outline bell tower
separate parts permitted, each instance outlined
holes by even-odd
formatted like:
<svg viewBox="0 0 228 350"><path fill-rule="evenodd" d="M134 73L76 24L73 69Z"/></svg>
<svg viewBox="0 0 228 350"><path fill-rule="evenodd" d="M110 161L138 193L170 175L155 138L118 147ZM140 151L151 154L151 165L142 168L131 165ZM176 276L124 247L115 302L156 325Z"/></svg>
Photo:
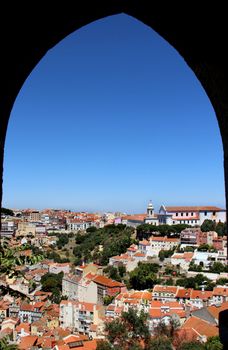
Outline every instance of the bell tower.
<svg viewBox="0 0 228 350"><path fill-rule="evenodd" d="M147 216L149 217L153 217L154 215L154 209L151 199L147 207Z"/></svg>

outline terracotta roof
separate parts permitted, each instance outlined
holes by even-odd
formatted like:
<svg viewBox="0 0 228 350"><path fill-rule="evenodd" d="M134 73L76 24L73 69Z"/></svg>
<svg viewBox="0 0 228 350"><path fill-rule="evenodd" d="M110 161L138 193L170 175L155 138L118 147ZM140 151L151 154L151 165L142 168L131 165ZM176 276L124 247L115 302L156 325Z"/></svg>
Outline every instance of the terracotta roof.
<svg viewBox="0 0 228 350"><path fill-rule="evenodd" d="M88 336L84 335L75 335L71 334L69 335L64 338L63 339L63 340L65 343L66 344L72 343L78 341L84 341L88 340Z"/></svg>
<svg viewBox="0 0 228 350"><path fill-rule="evenodd" d="M189 328L193 329L198 335L209 337L213 336L217 336L219 333L219 328L207 322L194 316L191 316L184 324L182 327L182 329Z"/></svg>
<svg viewBox="0 0 228 350"><path fill-rule="evenodd" d="M80 302L78 303L79 305L79 310L83 310L91 312L93 312L94 308L94 306L97 304L85 302Z"/></svg>
<svg viewBox="0 0 228 350"><path fill-rule="evenodd" d="M97 340L90 340L92 341L87 341L83 342L83 346L82 347L78 347L74 350L96 350L97 348Z"/></svg>
<svg viewBox="0 0 228 350"><path fill-rule="evenodd" d="M175 348L179 348L180 344L187 342L196 341L198 336L195 331L194 332L192 328L184 328L180 329L177 329L174 333L173 342L173 346L174 344Z"/></svg>
<svg viewBox="0 0 228 350"><path fill-rule="evenodd" d="M149 241L145 240L141 241L138 243L141 245L149 246L150 245Z"/></svg>
<svg viewBox="0 0 228 350"><path fill-rule="evenodd" d="M103 285L110 288L115 287L122 287L126 286L124 284L108 278L104 276L98 275L97 275L93 280L95 283Z"/></svg>
<svg viewBox="0 0 228 350"><path fill-rule="evenodd" d="M155 242L178 242L181 240L178 238L169 238L165 236L166 237L162 236L160 236L154 237L156 236L151 236L150 239L150 241Z"/></svg>
<svg viewBox="0 0 228 350"><path fill-rule="evenodd" d="M29 336L22 337L21 340L20 344L19 345L19 349L23 350L27 350L31 348L36 342L38 338L37 336L33 336L29 335Z"/></svg>
<svg viewBox="0 0 228 350"><path fill-rule="evenodd" d="M30 333L30 324L28 323L21 323L17 326L16 327L16 331L19 332L20 332L23 328L26 333Z"/></svg>
<svg viewBox="0 0 228 350"><path fill-rule="evenodd" d="M191 288L187 289L184 288L182 289L179 288L179 289L176 296L178 298L190 298L190 295L192 290Z"/></svg>
<svg viewBox="0 0 228 350"><path fill-rule="evenodd" d="M132 292L134 293L130 295L129 298L137 299L141 299L152 300L152 293L147 291L134 291L136 292Z"/></svg>
<svg viewBox="0 0 228 350"><path fill-rule="evenodd" d="M134 257L145 257L145 254L143 253L138 252L134 254Z"/></svg>
<svg viewBox="0 0 228 350"><path fill-rule="evenodd" d="M224 310L227 310L228 308L228 301L223 303L222 302L221 306L216 306L214 305L207 307L207 309L212 316L213 316L217 321L219 317L219 313Z"/></svg>
<svg viewBox="0 0 228 350"><path fill-rule="evenodd" d="M178 290L178 287L174 286L167 286L159 285L155 285L153 289L153 294L154 292L165 293L169 293L176 294Z"/></svg>
<svg viewBox="0 0 228 350"><path fill-rule="evenodd" d="M192 211L190 212L199 211L219 211L224 210L220 208L215 206L165 206L166 210L169 212L176 212L187 211L185 212Z"/></svg>
<svg viewBox="0 0 228 350"><path fill-rule="evenodd" d="M213 295L226 296L227 298L228 294L228 287L214 287L213 291Z"/></svg>
<svg viewBox="0 0 228 350"><path fill-rule="evenodd" d="M212 291L206 291L196 290L192 289L191 291L190 298L192 299L196 299L207 300L212 297L213 293Z"/></svg>

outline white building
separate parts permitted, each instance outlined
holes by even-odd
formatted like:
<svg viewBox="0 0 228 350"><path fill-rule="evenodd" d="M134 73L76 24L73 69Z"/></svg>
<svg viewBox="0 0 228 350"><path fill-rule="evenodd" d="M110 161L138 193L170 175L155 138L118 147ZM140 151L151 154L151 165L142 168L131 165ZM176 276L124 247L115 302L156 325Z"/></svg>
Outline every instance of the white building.
<svg viewBox="0 0 228 350"><path fill-rule="evenodd" d="M179 206L167 206L161 205L158 216L159 224L167 224L171 225L176 224L187 224L193 226L197 225L201 225L207 219L211 220L217 223L220 222L226 222L226 213L225 209L222 209L215 206L187 206L183 207Z"/></svg>
<svg viewBox="0 0 228 350"><path fill-rule="evenodd" d="M60 322L60 326L63 328L69 328L85 334L89 334L90 325L95 321L97 324L98 316L98 310L97 305L93 303L83 302L79 302L71 300L63 300L60 304L60 314L59 318Z"/></svg>
<svg viewBox="0 0 228 350"><path fill-rule="evenodd" d="M146 223L144 224L149 224L157 226L158 225L159 225L158 215L154 213L154 208L152 202L150 201L147 208L147 215L144 221Z"/></svg>

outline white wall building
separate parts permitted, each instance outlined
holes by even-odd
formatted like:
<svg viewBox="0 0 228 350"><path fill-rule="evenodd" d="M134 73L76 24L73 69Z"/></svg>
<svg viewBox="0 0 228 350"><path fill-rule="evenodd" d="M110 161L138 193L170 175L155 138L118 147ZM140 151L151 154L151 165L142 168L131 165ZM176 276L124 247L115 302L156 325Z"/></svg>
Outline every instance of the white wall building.
<svg viewBox="0 0 228 350"><path fill-rule="evenodd" d="M176 224L187 224L193 226L197 225L201 225L207 219L211 220L217 223L220 222L226 222L226 210L219 208L215 206L187 206L183 207L179 206L174 207L161 205L158 216L159 224L167 224L171 225Z"/></svg>

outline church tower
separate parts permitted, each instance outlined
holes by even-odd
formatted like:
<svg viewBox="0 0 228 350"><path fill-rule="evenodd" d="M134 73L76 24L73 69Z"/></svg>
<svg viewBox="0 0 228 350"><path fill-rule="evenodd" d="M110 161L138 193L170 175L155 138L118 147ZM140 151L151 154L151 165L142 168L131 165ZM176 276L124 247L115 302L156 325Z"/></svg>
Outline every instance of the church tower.
<svg viewBox="0 0 228 350"><path fill-rule="evenodd" d="M151 200L150 201L147 208L147 217L153 217L154 215L154 208L152 203Z"/></svg>

